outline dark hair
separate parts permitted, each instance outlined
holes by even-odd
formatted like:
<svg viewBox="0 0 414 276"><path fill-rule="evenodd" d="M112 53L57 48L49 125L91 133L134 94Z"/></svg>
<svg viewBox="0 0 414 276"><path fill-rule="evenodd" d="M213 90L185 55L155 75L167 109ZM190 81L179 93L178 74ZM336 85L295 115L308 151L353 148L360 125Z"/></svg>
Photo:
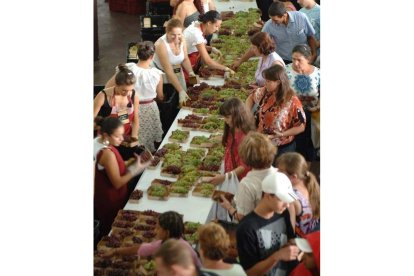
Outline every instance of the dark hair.
<svg viewBox="0 0 414 276"><path fill-rule="evenodd" d="M170 19L167 23L166 28L166 32L168 32L172 31L173 28L179 28L183 29L184 27L181 21L177 18L174 18Z"/></svg>
<svg viewBox="0 0 414 276"><path fill-rule="evenodd" d="M308 59L312 54L310 47L306 44L299 44L295 46L292 51L292 54L296 52L301 54L306 58Z"/></svg>
<svg viewBox="0 0 414 276"><path fill-rule="evenodd" d="M198 21L199 21L205 24L205 23L210 22L214 23L218 21L218 20L222 20L221 17L220 13L215 10L211 10L204 14L200 14Z"/></svg>
<svg viewBox="0 0 414 276"><path fill-rule="evenodd" d="M115 77L115 81L116 85L128 85L135 84L136 80L136 78L133 72L130 70L128 68L125 64L119 64L117 67L119 71L118 72Z"/></svg>
<svg viewBox="0 0 414 276"><path fill-rule="evenodd" d="M250 38L251 43L258 48L258 49L262 54L267 55L271 54L275 49L275 43L268 33L262 32L258 32Z"/></svg>
<svg viewBox="0 0 414 276"><path fill-rule="evenodd" d="M292 98L295 94L294 90L291 88L289 80L286 72L284 67L278 64L276 64L266 69L262 72L262 77L267 80L276 81L280 81L280 86L279 84L275 96L276 100L276 105L279 106L285 103Z"/></svg>
<svg viewBox="0 0 414 276"><path fill-rule="evenodd" d="M168 211L163 213L158 217L158 222L160 227L164 229L169 231L169 238L173 238L178 239L182 237L183 236L184 228L183 220L181 215L176 212L172 211Z"/></svg>
<svg viewBox="0 0 414 276"><path fill-rule="evenodd" d="M161 258L164 265L170 268L173 265L179 265L187 268L193 265L193 260L190 252L188 248L181 242L175 239L168 239L158 248L154 254L154 258Z"/></svg>
<svg viewBox="0 0 414 276"><path fill-rule="evenodd" d="M205 12L203 7L203 3L202 5L201 0L194 0L193 3L197 10L200 14L204 14ZM176 13L176 11L178 7L184 0L179 0L173 10L173 15L177 14Z"/></svg>
<svg viewBox="0 0 414 276"><path fill-rule="evenodd" d="M112 117L106 117L106 118L102 120L97 123L100 127L100 131L102 134L105 133L109 135L112 135L115 130L120 127L124 125L123 124L118 118Z"/></svg>
<svg viewBox="0 0 414 276"><path fill-rule="evenodd" d="M285 5L282 2L278 1L274 1L270 6L268 10L269 17L277 16L280 17L284 15L287 12L286 9Z"/></svg>
<svg viewBox="0 0 414 276"><path fill-rule="evenodd" d="M142 41L144 42L140 42L137 44L138 48L138 55L139 59L144 61L147 60L154 54L155 50L153 42L149 41Z"/></svg>
<svg viewBox="0 0 414 276"><path fill-rule="evenodd" d="M236 127L246 134L250 131L255 129L254 124L254 119L252 113L248 110L243 102L239 98L233 97L223 102L219 109L219 114L223 116L230 116L232 121L232 128L230 129L229 125L225 124L223 137L222 142L223 146L226 146L229 133L230 132L232 133L233 141L232 146L234 143L235 134L234 132Z"/></svg>

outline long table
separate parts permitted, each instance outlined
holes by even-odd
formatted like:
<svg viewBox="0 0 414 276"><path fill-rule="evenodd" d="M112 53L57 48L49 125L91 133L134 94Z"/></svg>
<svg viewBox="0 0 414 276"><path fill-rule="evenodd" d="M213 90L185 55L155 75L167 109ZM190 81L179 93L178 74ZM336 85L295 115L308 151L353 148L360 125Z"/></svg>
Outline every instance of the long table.
<svg viewBox="0 0 414 276"><path fill-rule="evenodd" d="M165 177L160 175L161 169L161 164L155 169L146 169L141 176L135 188L144 191L143 197L136 203L128 202L123 209L128 210L133 210L142 211L150 209L161 213L172 210L184 215L184 221L190 221L194 222L205 223L213 202L212 199L194 196L189 191L189 195L187 198L169 197L167 201L154 200L148 199L147 190L150 185L152 180L156 178L176 181L176 179ZM168 139L171 135L172 131L181 128L177 123L179 119L183 118L189 114L192 114L192 111L185 109L181 109L175 119L164 138L160 146L161 149L166 143L169 143ZM182 146L182 150L188 150L190 142L194 136L209 136L209 132L195 131L190 131L190 136L187 143L179 144ZM202 81L214 86L223 85L225 80L221 78L210 78L212 79ZM223 168L219 171L223 174Z"/></svg>

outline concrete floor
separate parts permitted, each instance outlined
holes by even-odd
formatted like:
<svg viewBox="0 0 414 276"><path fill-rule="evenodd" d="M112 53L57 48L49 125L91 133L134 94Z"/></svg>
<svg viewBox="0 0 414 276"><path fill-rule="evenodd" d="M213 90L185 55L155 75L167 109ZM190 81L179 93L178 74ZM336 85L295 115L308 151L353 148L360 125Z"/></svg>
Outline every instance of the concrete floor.
<svg viewBox="0 0 414 276"><path fill-rule="evenodd" d="M104 0L97 0L98 31L99 47L99 60L94 62L94 85L104 85L110 78L114 74L116 65L126 62L127 46L129 42L133 42L140 41L139 32L140 28L139 15L134 15L123 13L110 11L108 2Z"/></svg>

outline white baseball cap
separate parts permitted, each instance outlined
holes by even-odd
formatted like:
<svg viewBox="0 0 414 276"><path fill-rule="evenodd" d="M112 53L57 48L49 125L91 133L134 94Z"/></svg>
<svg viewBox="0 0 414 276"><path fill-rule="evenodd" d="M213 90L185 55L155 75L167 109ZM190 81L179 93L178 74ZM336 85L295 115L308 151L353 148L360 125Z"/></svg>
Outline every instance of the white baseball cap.
<svg viewBox="0 0 414 276"><path fill-rule="evenodd" d="M280 200L286 203L291 203L296 200L298 200L297 196L293 190L291 182L287 176L283 173L276 171L272 170L263 180L261 185L262 187L262 191L269 194L273 194L277 196Z"/></svg>

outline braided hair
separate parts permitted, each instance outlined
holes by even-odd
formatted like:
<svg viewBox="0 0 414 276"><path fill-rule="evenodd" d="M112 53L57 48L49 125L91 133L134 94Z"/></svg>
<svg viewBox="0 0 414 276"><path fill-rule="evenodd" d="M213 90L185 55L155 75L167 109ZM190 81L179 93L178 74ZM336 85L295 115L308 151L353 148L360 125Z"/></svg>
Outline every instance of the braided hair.
<svg viewBox="0 0 414 276"><path fill-rule="evenodd" d="M158 217L158 222L160 227L164 229L169 231L169 238L173 238L178 239L182 237L184 232L184 225L183 220L181 215L176 212L172 211L168 211L163 213Z"/></svg>

